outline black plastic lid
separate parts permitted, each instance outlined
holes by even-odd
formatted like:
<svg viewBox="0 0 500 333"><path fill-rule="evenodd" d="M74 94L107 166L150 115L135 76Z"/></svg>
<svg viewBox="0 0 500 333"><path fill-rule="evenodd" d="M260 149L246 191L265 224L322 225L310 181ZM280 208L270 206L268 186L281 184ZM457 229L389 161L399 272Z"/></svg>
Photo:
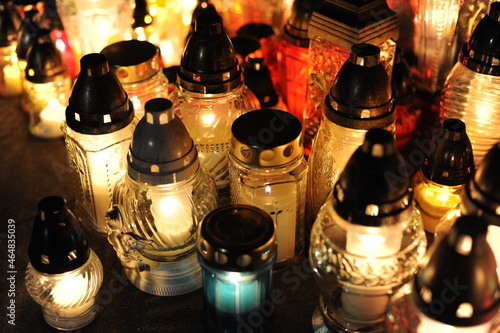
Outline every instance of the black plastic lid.
<svg viewBox="0 0 500 333"><path fill-rule="evenodd" d="M203 13L196 18L194 31L189 38L182 57L178 73L178 84L185 89L192 92L207 94L225 93L233 90L243 84L243 80L242 71L239 65L234 48L229 38L223 29L222 19L218 14L212 13Z"/></svg>
<svg viewBox="0 0 500 333"><path fill-rule="evenodd" d="M216 9L214 5L207 0L198 0L197 4L193 11L192 15L191 26L191 32L194 30L195 26L195 22L197 17L205 13L214 14L218 14Z"/></svg>
<svg viewBox="0 0 500 333"><path fill-rule="evenodd" d="M499 301L500 291L496 270L497 266L494 255L486 239L487 229L487 222L482 218L475 216L461 216L456 221L451 231L428 255L429 261L419 269L413 283L412 297L417 307L427 316L441 323L458 327L478 326L487 322L497 315L500 305Z"/></svg>
<svg viewBox="0 0 500 333"><path fill-rule="evenodd" d="M51 37L51 31L47 29L39 29L28 51L27 64L25 71L25 76L26 80L35 83L46 83L53 82L64 79L65 77L69 79L69 74L64 60L60 51L56 47L54 42Z"/></svg>
<svg viewBox="0 0 500 333"><path fill-rule="evenodd" d="M21 25L17 33L17 43L16 52L19 59L23 60L27 60L27 56L29 48L32 44L34 40L39 29L39 24L37 21L37 16L39 15L39 11L35 9L32 9L24 12L24 17Z"/></svg>
<svg viewBox="0 0 500 333"><path fill-rule="evenodd" d="M253 53L261 48L261 45L259 41L256 37L250 36L236 36L231 38L231 41L234 47L236 54L240 55L244 60L249 54Z"/></svg>
<svg viewBox="0 0 500 333"><path fill-rule="evenodd" d="M15 24L13 20L12 14L6 3L0 3L0 47L4 47L12 45L17 42L17 30Z"/></svg>
<svg viewBox="0 0 500 333"><path fill-rule="evenodd" d="M416 87L411 73L410 67L405 58L403 50L397 46L394 61L391 83L392 91L392 95L395 100L396 105L405 105L410 104L415 102Z"/></svg>
<svg viewBox="0 0 500 333"><path fill-rule="evenodd" d="M374 129L367 132L363 143L351 156L333 189L332 202L334 208L342 218L354 224L369 226L380 226L387 223L385 218L399 214L411 207L410 176L403 158L396 148L394 137L390 132L380 129Z"/></svg>
<svg viewBox="0 0 500 333"><path fill-rule="evenodd" d="M145 114L135 128L128 156L128 174L134 179L151 185L166 184L187 180L198 171L200 163L194 143L182 121L174 114L172 101L164 98L154 98L145 103Z"/></svg>
<svg viewBox="0 0 500 333"><path fill-rule="evenodd" d="M339 126L356 129L364 129L383 128L395 122L395 105L392 96L390 78L380 61L380 48L370 44L354 44L351 49L350 57L340 69L326 99L324 114L328 119Z"/></svg>
<svg viewBox="0 0 500 333"><path fill-rule="evenodd" d="M324 0L295 0L293 3L290 16L287 21L283 33L283 38L289 43L293 45L305 48L309 47L309 41L308 32L309 24L313 11L322 4L324 3Z"/></svg>
<svg viewBox="0 0 500 333"><path fill-rule="evenodd" d="M466 125L461 119L449 118L444 121L441 130L432 138L430 151L426 159L421 167L421 169L426 178L436 183L449 186L461 185L467 183L471 174L474 170L474 163L472 147L468 136L466 132Z"/></svg>
<svg viewBox="0 0 500 333"><path fill-rule="evenodd" d="M269 108L275 106L279 100L279 96L276 90L271 77L271 73L263 58L249 57L248 58L243 71L246 86L253 92L258 99L262 108Z"/></svg>
<svg viewBox="0 0 500 333"><path fill-rule="evenodd" d="M145 0L135 0L135 5L133 13L133 19L132 28L145 27L146 27L152 24L153 19L151 15L149 13L148 2Z"/></svg>
<svg viewBox="0 0 500 333"><path fill-rule="evenodd" d="M496 143L488 152L484 157L477 169L466 185L461 195L462 203L465 211L480 215L493 225L500 226L500 143Z"/></svg>
<svg viewBox="0 0 500 333"><path fill-rule="evenodd" d="M237 30L237 35L240 36L252 36L260 40L260 39L264 38L268 38L276 34L276 33L272 26L268 24L262 23L250 23L245 25L244 25Z"/></svg>
<svg viewBox="0 0 500 333"><path fill-rule="evenodd" d="M38 205L38 213L34 221L28 251L30 263L37 270L44 273L54 274L58 274L74 270L86 263L90 255L90 249L86 238L74 214L68 208L64 198L57 196L50 196L41 200Z"/></svg>
<svg viewBox="0 0 500 333"><path fill-rule="evenodd" d="M261 209L250 205L228 205L214 210L205 217L200 226L200 237L197 245L198 255L216 268L231 271L246 272L254 270L269 262L274 260L277 249L275 241L276 234L274 222L268 213Z"/></svg>
<svg viewBox="0 0 500 333"><path fill-rule="evenodd" d="M80 61L80 72L75 81L66 111L66 121L68 126L73 130L79 133L97 135L111 133L119 130L131 123L134 117L134 113L133 106L121 84L115 75L110 71L108 62L105 56L99 53L91 53L82 57Z"/></svg>
<svg viewBox="0 0 500 333"><path fill-rule="evenodd" d="M474 30L468 43L463 44L459 59L463 65L476 72L489 75L500 76L500 2L491 2L489 13L482 18Z"/></svg>

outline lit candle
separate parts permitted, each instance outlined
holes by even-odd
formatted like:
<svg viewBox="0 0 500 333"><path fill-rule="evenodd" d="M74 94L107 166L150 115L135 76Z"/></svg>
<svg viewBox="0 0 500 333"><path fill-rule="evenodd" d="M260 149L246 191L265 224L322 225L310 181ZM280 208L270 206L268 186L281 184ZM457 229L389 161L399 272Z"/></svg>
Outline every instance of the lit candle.
<svg viewBox="0 0 500 333"><path fill-rule="evenodd" d="M6 65L3 69L3 73L5 84L5 89L2 93L2 95L7 97L9 96L13 96L21 94L22 90L22 82L21 71L18 63L16 58L16 62Z"/></svg>
<svg viewBox="0 0 500 333"><path fill-rule="evenodd" d="M65 112L66 106L62 105L59 100L54 98L50 100L46 107L40 112L40 122L38 126L42 127L41 131L43 131L47 137L59 137L63 136L61 129L61 124L65 119Z"/></svg>

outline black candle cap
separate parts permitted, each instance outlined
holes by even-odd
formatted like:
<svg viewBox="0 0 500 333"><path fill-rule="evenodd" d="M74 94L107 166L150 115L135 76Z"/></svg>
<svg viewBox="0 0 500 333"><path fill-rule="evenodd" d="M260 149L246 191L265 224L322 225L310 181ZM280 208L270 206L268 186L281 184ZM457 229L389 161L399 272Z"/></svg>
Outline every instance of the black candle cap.
<svg viewBox="0 0 500 333"><path fill-rule="evenodd" d="M412 198L410 188L410 176L403 158L396 148L394 137L390 132L380 129L374 129L367 132L363 143L351 156L333 189L332 201L333 207L342 218L352 223L369 226L379 226L385 224L386 218L401 213L411 207Z"/></svg>
<svg viewBox="0 0 500 333"><path fill-rule="evenodd" d="M13 18L11 10L8 7L6 3L0 3L0 47L5 47L16 44L17 34L17 30Z"/></svg>
<svg viewBox="0 0 500 333"><path fill-rule="evenodd" d="M244 68L244 73L245 83L249 89L253 92L259 101L262 108L269 108L274 106L279 102L279 97L271 77L271 73L268 66L266 64L264 58L249 57Z"/></svg>
<svg viewBox="0 0 500 333"><path fill-rule="evenodd" d="M423 314L432 319L447 325L459 327L477 326L487 322L497 315L500 305L500 291L498 277L496 272L497 266L494 255L486 239L487 229L487 221L477 216L461 216L456 221L450 233L430 250L424 263L417 273L413 282L412 298L418 308Z"/></svg>
<svg viewBox="0 0 500 333"><path fill-rule="evenodd" d="M90 255L90 249L86 238L75 216L68 208L64 198L57 196L50 196L41 200L38 205L38 213L34 221L28 251L30 263L37 270L44 273L54 274L58 274L74 270L83 265L88 259Z"/></svg>
<svg viewBox="0 0 500 333"><path fill-rule="evenodd" d="M431 149L421 168L422 171L426 178L436 183L448 186L462 185L467 183L471 174L474 170L474 163L472 146L466 131L466 126L464 122L459 119L449 118L444 121L441 129L438 133L434 135L431 141Z"/></svg>
<svg viewBox="0 0 500 333"><path fill-rule="evenodd" d="M154 98L145 103L145 114L135 128L128 156L128 174L134 179L152 185L167 184L182 181L190 178L199 169L200 164L194 143L182 121L174 114L172 101L164 98Z"/></svg>
<svg viewBox="0 0 500 333"><path fill-rule="evenodd" d="M17 33L17 43L16 52L19 59L23 60L27 60L28 51L33 42L38 31L40 27L37 18L39 14L39 11L35 9L32 9L24 12L24 17L22 21L21 25Z"/></svg>
<svg viewBox="0 0 500 333"><path fill-rule="evenodd" d="M98 53L91 53L82 57L80 61L81 70L75 81L66 111L66 121L68 126L73 130L79 133L97 135L111 133L119 130L125 127L132 122L134 115L133 106L120 82L114 74L110 71L109 64L105 55Z"/></svg>
<svg viewBox="0 0 500 333"><path fill-rule="evenodd" d="M202 258L219 269L242 272L254 270L274 259L277 248L275 241L276 233L276 225L268 213L257 207L239 204L221 207L211 212L205 217L200 226L200 237L197 244L198 256Z"/></svg>
<svg viewBox="0 0 500 333"><path fill-rule="evenodd" d="M489 13L482 18L476 26L470 37L469 41L462 46L462 50L460 54L459 59L466 67L478 73L497 76L500 76L500 2L491 2Z"/></svg>
<svg viewBox="0 0 500 333"><path fill-rule="evenodd" d="M206 12L195 18L195 26L193 31L187 42L181 61L178 73L178 84L185 89L189 91L206 94L213 94L229 92L243 84L243 79L242 72L237 60L235 51L230 39L224 31L222 19L217 13Z"/></svg>
<svg viewBox="0 0 500 333"><path fill-rule="evenodd" d="M356 129L365 129L384 128L395 121L395 106L392 97L390 78L380 61L380 48L370 44L354 44L351 49L350 57L340 69L326 99L325 116L331 121L339 126Z"/></svg>

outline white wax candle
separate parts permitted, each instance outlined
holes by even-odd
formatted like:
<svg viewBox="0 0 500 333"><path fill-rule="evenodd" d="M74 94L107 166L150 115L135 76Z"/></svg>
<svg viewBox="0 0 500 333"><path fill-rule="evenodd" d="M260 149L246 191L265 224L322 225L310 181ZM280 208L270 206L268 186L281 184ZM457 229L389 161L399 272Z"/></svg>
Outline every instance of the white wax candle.
<svg viewBox="0 0 500 333"><path fill-rule="evenodd" d="M45 137L53 138L58 137L62 137L63 133L60 128L63 120L65 120L65 111L66 107L61 104L56 98L50 100L48 104L40 113L40 123L36 125L39 127L38 131Z"/></svg>
<svg viewBox="0 0 500 333"><path fill-rule="evenodd" d="M358 259L352 259L357 261L360 272L368 278L379 275L386 274L393 264L393 260L391 256L397 253L400 249L403 236L403 228L400 224L386 226L374 227L370 227L359 225L349 224L346 237L346 251L356 256L362 256ZM383 288L358 287L356 286L347 292L344 290L341 295L342 307L345 311L362 320L375 320L383 315L388 305L389 300L388 291Z"/></svg>
<svg viewBox="0 0 500 333"><path fill-rule="evenodd" d="M276 224L276 240L278 247L277 262L293 258L295 254L295 249L297 214L297 187L295 183L290 182L288 183L283 183L260 186L255 188L243 185L241 189L241 203L255 206L262 209L271 215Z"/></svg>
<svg viewBox="0 0 500 333"><path fill-rule="evenodd" d="M18 63L11 63L13 64L6 65L3 70L3 74L6 87L3 93L5 97L13 96L21 94L22 90L22 81L21 72Z"/></svg>

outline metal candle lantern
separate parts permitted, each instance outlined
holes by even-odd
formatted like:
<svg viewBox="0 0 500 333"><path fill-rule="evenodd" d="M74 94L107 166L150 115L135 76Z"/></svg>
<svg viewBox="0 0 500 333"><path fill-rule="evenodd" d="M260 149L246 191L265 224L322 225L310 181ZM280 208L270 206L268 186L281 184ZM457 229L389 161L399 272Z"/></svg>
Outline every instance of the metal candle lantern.
<svg viewBox="0 0 500 333"><path fill-rule="evenodd" d="M327 98L322 122L313 145L309 160L309 171L307 189L307 198L308 230L310 228L317 215L320 208L327 198L352 153L363 143L367 130L381 128L394 132L396 115L394 101L392 97L390 79L380 61L380 48L370 44L357 44L352 47L350 59L346 61L339 72Z"/></svg>
<svg viewBox="0 0 500 333"><path fill-rule="evenodd" d="M198 16L195 21L195 28L188 41L179 68L176 88L172 94L172 99L176 112L188 129L197 148L201 163L209 170L216 182L222 204L229 202L229 175L227 153L229 146L232 122L240 115L248 111L258 109L260 104L257 98L244 83L241 69L236 57L233 45L223 29L222 18L217 14L208 12Z"/></svg>
<svg viewBox="0 0 500 333"><path fill-rule="evenodd" d="M174 114L171 101L161 98L149 100L145 105L145 115L139 122L135 130L128 156L128 171L120 180L114 189L112 209L107 213L108 239L115 249L129 279L140 290L156 295L169 296L188 293L201 287L201 269L196 259L195 247L198 236L198 225L209 212L217 208L217 194L214 180L200 163L194 143L182 121Z"/></svg>
<svg viewBox="0 0 500 333"><path fill-rule="evenodd" d="M28 251L30 261L26 271L26 287L31 297L42 306L45 321L50 325L59 330L76 330L90 323L97 314L94 306L95 298L103 280L103 267L97 255L91 250L75 216L67 207L64 199L57 196L51 196L41 200L38 205L38 214L35 219Z"/></svg>
<svg viewBox="0 0 500 333"><path fill-rule="evenodd" d="M500 288L496 271L497 264L492 251L486 240L488 226L485 220L476 216L461 216L455 223L450 233L430 250L416 275L411 282L394 295L388 310L386 322L386 333L415 333L441 332L460 333L458 332L477 333L497 332L490 330L500 307Z"/></svg>
<svg viewBox="0 0 500 333"><path fill-rule="evenodd" d="M463 45L460 53L459 60L452 69L443 87L440 105L441 119L456 118L463 120L467 125L467 134L471 140L474 153L475 162L478 166L487 151L500 140L497 125L500 120L500 70L500 2L492 2L489 13L478 23L468 43Z"/></svg>
<svg viewBox="0 0 500 333"><path fill-rule="evenodd" d="M84 56L80 62L81 71L75 82L66 111L66 120L61 127L65 135L65 141L75 186L76 200L75 212L82 221L101 233L106 233L105 215L110 206L113 188L117 181L126 172L126 156L135 124L133 106L122 86L114 74L110 72L109 65L105 56L98 53L92 53Z"/></svg>
<svg viewBox="0 0 500 333"><path fill-rule="evenodd" d="M426 240L419 211L414 209L409 177L403 159L396 149L393 134L384 130L376 129L368 131L364 142L351 157L328 199L321 209L311 231L309 258L320 293L320 304L313 316L313 326L316 332L340 331L345 332L383 332L384 314L392 293L408 281L414 275L426 250Z"/></svg>
<svg viewBox="0 0 500 333"><path fill-rule="evenodd" d="M258 207L270 214L276 224L276 237L278 245L278 252L276 262L276 268L282 268L291 262L303 252L304 242L305 198L305 189L307 178L307 165L303 152L303 145L302 128L299 120L294 116L284 111L269 109L262 109L249 112L237 118L233 124L230 156L231 200L233 204L246 204Z"/></svg>
<svg viewBox="0 0 500 333"><path fill-rule="evenodd" d="M325 99L341 67L350 56L350 50L353 45L362 43L375 45L380 47L380 59L390 78L391 74L396 47L396 41L399 35L399 27L397 15L387 5L386 0L353 1L343 0L328 0L314 11L309 23L308 35L310 39L308 80L305 121L305 145L306 155L309 155L313 139L317 132L322 119L322 114L325 103Z"/></svg>
<svg viewBox="0 0 500 333"><path fill-rule="evenodd" d="M414 194L416 204L421 213L425 231L427 232L429 238L433 238L436 225L441 217L448 211L456 206L460 201L460 194L474 169L473 153L470 141L466 133L466 126L460 119L447 119L443 124L442 130L433 137L431 143L431 148L426 159L420 169L415 175L413 180Z"/></svg>
<svg viewBox="0 0 500 333"><path fill-rule="evenodd" d="M116 75L134 106L135 118L140 119L144 114L144 104L149 100L155 98L167 98L169 94L168 87L168 78L163 74L162 67L162 63L159 50L156 46L146 41L132 40L122 41L107 46L100 52L106 56L109 63L111 71Z"/></svg>
<svg viewBox="0 0 500 333"><path fill-rule="evenodd" d="M28 51L23 85L30 117L29 127L31 134L38 138L51 139L62 137L63 133L60 127L65 117L65 110L71 90L72 85L72 81L65 63L60 52L56 47L51 37L51 31L47 29L39 29Z"/></svg>
<svg viewBox="0 0 500 333"><path fill-rule="evenodd" d="M245 331L254 333L263 332L269 332L272 326L272 315L259 313L271 300L272 267L276 258L275 225L269 214L262 210L253 206L243 205L228 205L211 212L202 222L200 228L200 237L197 247L198 259L202 267L203 276L204 300L203 320L206 324L207 331L220 333ZM257 326L251 317L259 314L263 318Z"/></svg>

